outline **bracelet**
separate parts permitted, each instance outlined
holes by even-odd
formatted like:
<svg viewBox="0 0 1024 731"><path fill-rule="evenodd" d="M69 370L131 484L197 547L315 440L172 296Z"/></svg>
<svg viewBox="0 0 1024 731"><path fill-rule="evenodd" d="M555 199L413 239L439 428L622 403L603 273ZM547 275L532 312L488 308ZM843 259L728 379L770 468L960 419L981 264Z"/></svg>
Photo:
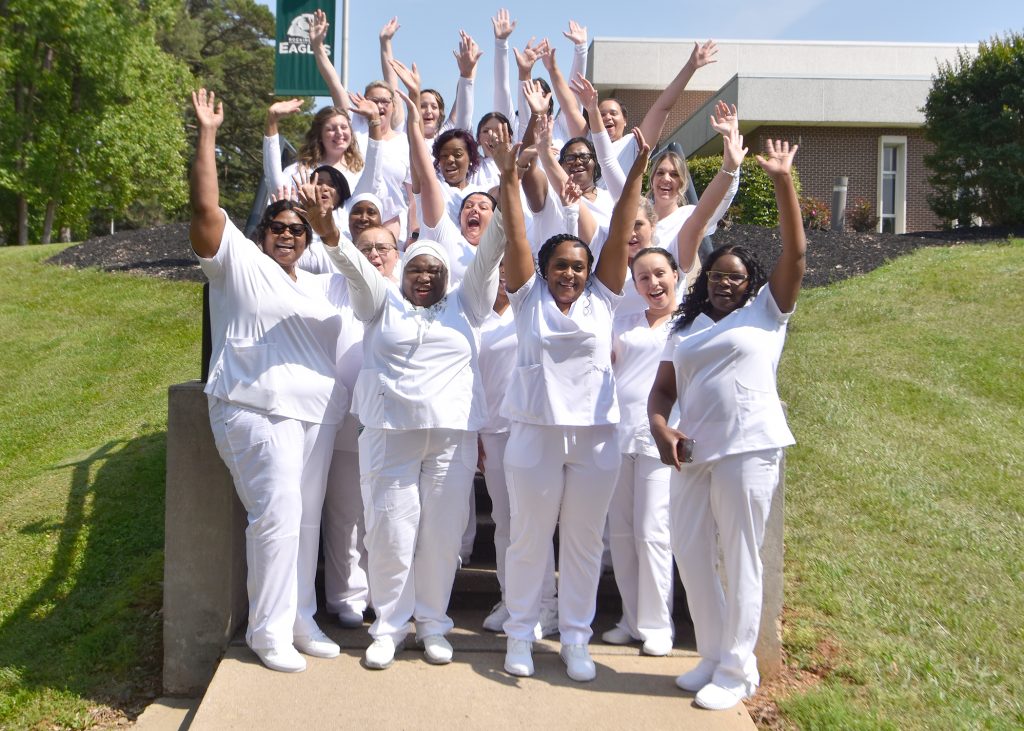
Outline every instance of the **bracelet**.
<svg viewBox="0 0 1024 731"><path fill-rule="evenodd" d="M735 169L734 171L730 171L726 170L723 165L720 171L721 172L734 178L738 178L740 174L740 168Z"/></svg>
<svg viewBox="0 0 1024 731"><path fill-rule="evenodd" d="M379 118L375 120L371 120L367 123L369 127L374 127L381 126L382 122Z"/></svg>

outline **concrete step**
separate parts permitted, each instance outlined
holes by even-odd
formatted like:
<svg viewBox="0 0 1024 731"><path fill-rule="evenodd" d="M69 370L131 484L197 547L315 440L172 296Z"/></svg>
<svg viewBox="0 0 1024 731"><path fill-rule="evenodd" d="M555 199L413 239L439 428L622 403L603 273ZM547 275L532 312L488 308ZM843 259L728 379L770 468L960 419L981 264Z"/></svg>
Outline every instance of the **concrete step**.
<svg viewBox="0 0 1024 731"><path fill-rule="evenodd" d="M182 728L197 730L304 728L494 729L517 728L605 729L613 728L741 730L752 731L755 727L742 704L726 712L708 712L694 706L693 695L675 688L674 678L698 662L690 641L681 640L670 657L659 658L642 656L637 645L621 647L603 645L596 638L590 649L599 670L596 682L581 684L569 680L557 654L558 642L547 640L535 643L536 676L515 679L502 671L506 638L479 629L487 610L466 609L451 612L457 628L448 636L455 650L455 662L446 666L429 666L414 642L396 657L394 665L383 671L367 670L360 661L370 639L365 629L344 630L321 617L321 626L342 648L342 656L328 661L309 657L307 671L292 675L267 671L238 637L229 648L194 716ZM599 631L610 627L614 619L605 614L594 625Z"/></svg>

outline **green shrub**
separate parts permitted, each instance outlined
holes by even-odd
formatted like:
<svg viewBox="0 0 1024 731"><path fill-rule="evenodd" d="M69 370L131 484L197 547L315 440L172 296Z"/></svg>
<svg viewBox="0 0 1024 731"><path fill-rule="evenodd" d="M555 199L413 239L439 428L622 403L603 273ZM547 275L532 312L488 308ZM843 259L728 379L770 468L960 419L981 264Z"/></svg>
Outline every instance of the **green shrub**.
<svg viewBox="0 0 1024 731"><path fill-rule="evenodd" d="M727 216L732 222L770 227L778 225L778 212L776 206L774 188L770 178L750 154L742 163L739 189ZM722 155L694 158L687 161L688 168L699 196L722 167ZM799 177L794 167L793 178L798 190L800 190Z"/></svg>
<svg viewBox="0 0 1024 731"><path fill-rule="evenodd" d="M861 198L857 198L849 208L846 218L851 229L856 232L864 232L873 231L877 228L878 217L875 213L872 205L867 199Z"/></svg>
<svg viewBox="0 0 1024 731"><path fill-rule="evenodd" d="M820 200L808 195L806 196L801 195L799 199L801 212L804 228L807 230L826 230L830 228L831 222L831 216L829 206Z"/></svg>

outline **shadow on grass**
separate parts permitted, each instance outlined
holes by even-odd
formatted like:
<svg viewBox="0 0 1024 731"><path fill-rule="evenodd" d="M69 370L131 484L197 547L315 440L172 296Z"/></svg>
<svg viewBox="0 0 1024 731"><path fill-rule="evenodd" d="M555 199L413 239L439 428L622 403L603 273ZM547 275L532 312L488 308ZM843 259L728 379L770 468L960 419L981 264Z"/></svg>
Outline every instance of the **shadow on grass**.
<svg viewBox="0 0 1024 731"><path fill-rule="evenodd" d="M136 702L158 692L161 666L161 619L166 433L158 432L133 439L108 442L79 461L56 465L53 470L70 470L70 488L62 522L43 521L23 526L21 533L57 533L50 568L37 587L0 625L0 665L17 675L15 684L3 683L20 704L36 704L33 698L54 691L121 707L134 716Z"/></svg>

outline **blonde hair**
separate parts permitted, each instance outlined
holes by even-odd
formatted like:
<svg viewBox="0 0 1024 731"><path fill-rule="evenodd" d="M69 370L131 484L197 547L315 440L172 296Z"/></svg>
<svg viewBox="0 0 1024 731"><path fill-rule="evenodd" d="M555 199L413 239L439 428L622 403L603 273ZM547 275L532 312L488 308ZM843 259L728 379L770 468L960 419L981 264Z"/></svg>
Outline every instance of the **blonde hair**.
<svg viewBox="0 0 1024 731"><path fill-rule="evenodd" d="M310 127L297 154L299 161L304 165L310 168L318 167L322 163L324 156L322 133L329 120L338 116L344 117L348 122L351 129L351 118L347 111L340 107L331 106L319 110L314 117ZM364 162L353 133L352 139L342 158L345 165L351 172L360 172L364 166Z"/></svg>
<svg viewBox="0 0 1024 731"><path fill-rule="evenodd" d="M669 161L675 169L679 176L681 181L680 188L676 201L678 206L683 206L686 202L685 193L691 180L686 165L685 159L671 150L665 150L654 158L651 162L649 175L651 188L649 192L649 199L653 200L653 183L654 173L663 161Z"/></svg>

